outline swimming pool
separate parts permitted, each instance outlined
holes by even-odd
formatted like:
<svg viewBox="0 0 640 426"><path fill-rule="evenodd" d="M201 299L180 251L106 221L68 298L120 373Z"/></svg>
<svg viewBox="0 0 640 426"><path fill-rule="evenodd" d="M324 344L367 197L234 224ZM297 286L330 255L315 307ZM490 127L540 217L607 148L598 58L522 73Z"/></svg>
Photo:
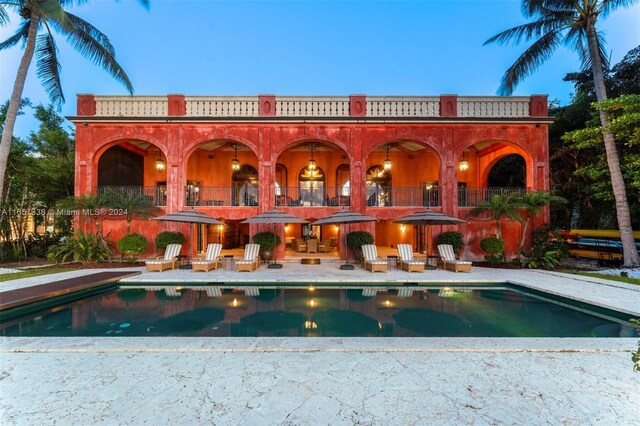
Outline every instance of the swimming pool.
<svg viewBox="0 0 640 426"><path fill-rule="evenodd" d="M306 337L329 336L389 337L632 337L638 334L629 324L627 315L506 284L487 283L455 287L438 285L420 286L408 285L389 288L365 286L344 287L324 286L277 287L266 284L259 287L191 286L173 286L149 285L144 287L112 285L75 300L60 299L3 312L0 318L0 334L4 336L211 336L224 337L247 336L291 336Z"/></svg>

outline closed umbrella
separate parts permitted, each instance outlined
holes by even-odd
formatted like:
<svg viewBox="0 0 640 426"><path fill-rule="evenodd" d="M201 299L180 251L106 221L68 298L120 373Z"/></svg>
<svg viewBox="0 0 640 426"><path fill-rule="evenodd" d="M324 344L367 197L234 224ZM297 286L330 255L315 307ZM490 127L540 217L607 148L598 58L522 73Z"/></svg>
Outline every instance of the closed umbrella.
<svg viewBox="0 0 640 426"><path fill-rule="evenodd" d="M331 214L312 223L312 225L332 225L330 224L339 225L357 223L374 222L378 220L377 218L369 216L349 210L341 210ZM340 269L347 270L353 270L354 266L349 264L348 260L348 256L345 248L345 264L341 265ZM346 239L346 234L345 232L344 241L344 247L347 248Z"/></svg>
<svg viewBox="0 0 640 426"><path fill-rule="evenodd" d="M172 222L179 222L193 224L203 224L224 225L224 223L205 214L192 209L187 211L181 211L151 218L154 220ZM189 249L188 253L191 253L192 231L191 225L189 228Z"/></svg>
<svg viewBox="0 0 640 426"><path fill-rule="evenodd" d="M466 223L466 221L429 210L426 210L417 212L394 221L394 223L409 225L426 225L426 234L428 238L428 225L454 225ZM429 242L427 238L426 243L426 247L425 251L427 256L429 255Z"/></svg>
<svg viewBox="0 0 640 426"><path fill-rule="evenodd" d="M286 213L277 209L273 209L248 219L240 223L255 224L269 224L276 225L274 224L308 223L308 221ZM267 268L278 269L282 268L282 264L275 263L276 251L275 252L276 242L275 229L274 232L274 258L273 263L269 264Z"/></svg>

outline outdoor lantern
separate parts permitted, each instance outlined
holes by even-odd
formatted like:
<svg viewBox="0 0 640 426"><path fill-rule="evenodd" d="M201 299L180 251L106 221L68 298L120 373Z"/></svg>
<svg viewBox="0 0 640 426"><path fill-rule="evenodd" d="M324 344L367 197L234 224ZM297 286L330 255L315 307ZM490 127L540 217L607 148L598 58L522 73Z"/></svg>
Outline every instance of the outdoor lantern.
<svg viewBox="0 0 640 426"><path fill-rule="evenodd" d="M314 171L316 168L316 163L313 156L314 146L315 145L310 145L311 153L311 157L308 163L307 169L310 171Z"/></svg>
<svg viewBox="0 0 640 426"><path fill-rule="evenodd" d="M390 148L388 143L386 146L386 158L383 163L383 167L385 171L389 171L391 169L392 165L392 163L390 159L389 158L389 150Z"/></svg>
<svg viewBox="0 0 640 426"><path fill-rule="evenodd" d="M462 161L459 162L459 169L461 172L465 172L467 171L469 167L469 163L468 162L465 158L465 155L463 151L463 157Z"/></svg>
<svg viewBox="0 0 640 426"><path fill-rule="evenodd" d="M166 166L164 161L162 160L160 152L158 158L155 162L155 167L158 172L162 172L165 170Z"/></svg>
<svg viewBox="0 0 640 426"><path fill-rule="evenodd" d="M237 157L238 145L239 144L234 144L233 149L234 147L234 157L232 161L231 166L233 171L237 171L240 170L240 162Z"/></svg>

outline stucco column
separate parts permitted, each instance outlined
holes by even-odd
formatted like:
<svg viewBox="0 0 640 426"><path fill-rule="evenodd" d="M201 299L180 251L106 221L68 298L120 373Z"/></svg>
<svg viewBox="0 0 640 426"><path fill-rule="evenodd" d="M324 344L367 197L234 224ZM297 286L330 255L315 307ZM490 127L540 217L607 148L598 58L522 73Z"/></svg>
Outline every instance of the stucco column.
<svg viewBox="0 0 640 426"><path fill-rule="evenodd" d="M186 187L187 175L187 162L186 153L182 152L185 145L184 136L184 130L181 125L174 125L169 128L166 135L166 150L165 154L167 159L167 213L175 212L181 210L184 204L184 188Z"/></svg>
<svg viewBox="0 0 640 426"><path fill-rule="evenodd" d="M455 139L455 134L453 128L446 128L442 130L441 151L440 189L440 195L442 208L442 212L447 215L457 217L458 211L458 203L457 164L456 160L459 149Z"/></svg>
<svg viewBox="0 0 640 426"><path fill-rule="evenodd" d="M364 136L362 128L356 128L351 130L350 135L350 140L347 145L351 150L350 177L350 206L351 210L363 213L365 212L365 193L366 177L365 158L363 158L363 152L362 148Z"/></svg>

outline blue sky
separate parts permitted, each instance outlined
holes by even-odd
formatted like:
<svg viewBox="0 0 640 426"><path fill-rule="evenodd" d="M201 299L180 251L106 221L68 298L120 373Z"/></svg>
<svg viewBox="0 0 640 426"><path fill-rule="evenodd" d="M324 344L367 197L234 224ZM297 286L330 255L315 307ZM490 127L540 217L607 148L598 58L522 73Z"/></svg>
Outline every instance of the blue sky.
<svg viewBox="0 0 640 426"><path fill-rule="evenodd" d="M266 93L284 95L437 95L441 94L494 95L504 72L526 46L481 46L485 40L500 31L525 22L520 12L520 2L515 0L383 1L198 1L152 0L148 11L134 0L94 0L72 11L92 23L111 38L120 62L128 73L138 95L175 93L211 95L250 95ZM63 115L75 115L75 93L126 94L123 88L103 71L80 56L58 38L59 55L62 65L62 80L66 101L62 108ZM514 95L546 94L565 103L570 99L572 86L562 81L564 74L579 69L577 55L561 48L539 71L519 85ZM619 10L601 23L600 29L604 31L613 63L618 62L627 51L640 44L640 3L630 8ZM0 100L8 100L21 53L18 47L0 53ZM47 103L48 99L37 78L32 63L24 94L36 103ZM16 134L24 137L37 124L28 114L17 119ZM13 25L0 29L2 40L12 33L19 21L13 15Z"/></svg>

